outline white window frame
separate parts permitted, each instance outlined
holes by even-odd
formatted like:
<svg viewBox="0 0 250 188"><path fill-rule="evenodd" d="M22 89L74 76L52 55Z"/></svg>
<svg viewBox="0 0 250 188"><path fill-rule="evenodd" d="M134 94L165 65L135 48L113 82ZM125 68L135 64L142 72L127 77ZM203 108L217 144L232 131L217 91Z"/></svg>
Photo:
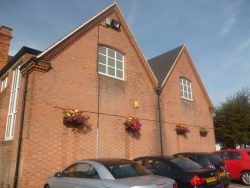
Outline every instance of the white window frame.
<svg viewBox="0 0 250 188"><path fill-rule="evenodd" d="M125 71L124 64L124 56L120 53L113 49L103 46L99 46L98 49L98 73L106 76L121 80L124 80L124 69ZM114 66L112 66L108 64L108 60L109 58L113 60L114 60ZM109 68L114 69L115 75L109 74L108 71ZM105 72L101 72L99 69L100 64L101 66L105 66ZM109 56L108 53L109 50L114 52L115 56L113 57ZM121 71L122 73L122 78L117 76L117 71ZM102 56L105 58L105 62L101 62L100 59L101 55ZM117 64L121 62L122 68L118 68ZM102 48L105 49L105 53L103 53L99 50ZM118 55L122 57L121 59L117 59Z"/></svg>
<svg viewBox="0 0 250 188"><path fill-rule="evenodd" d="M8 76L4 76L6 77L2 77L4 78L0 80L2 80L1 87L1 92L7 88L8 80Z"/></svg>
<svg viewBox="0 0 250 188"><path fill-rule="evenodd" d="M14 133L16 120L17 110L18 99L20 87L20 82L21 78L20 73L20 65L13 70L13 75L11 91L10 96L8 114L6 123L5 140L12 140L14 137Z"/></svg>
<svg viewBox="0 0 250 188"><path fill-rule="evenodd" d="M193 101L192 87L192 83L187 79L182 77L179 80L180 88L181 98L186 99L192 101Z"/></svg>

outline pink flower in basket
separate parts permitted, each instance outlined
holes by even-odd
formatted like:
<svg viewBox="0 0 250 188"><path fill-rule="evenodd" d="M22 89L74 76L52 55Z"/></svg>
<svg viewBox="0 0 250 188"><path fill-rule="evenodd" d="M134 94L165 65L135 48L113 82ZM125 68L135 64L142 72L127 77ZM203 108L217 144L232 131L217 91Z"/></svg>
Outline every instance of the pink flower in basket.
<svg viewBox="0 0 250 188"><path fill-rule="evenodd" d="M88 119L89 119L89 116L87 115L83 115L81 111L77 109L73 110L75 109L68 109L63 111L64 117L64 123L67 124L72 125L74 124L79 125L86 124Z"/></svg>
<svg viewBox="0 0 250 188"><path fill-rule="evenodd" d="M138 118L130 117L128 118L127 118L124 124L125 124L126 128L127 131L130 132L135 133L140 131L142 125L139 120Z"/></svg>
<svg viewBox="0 0 250 188"><path fill-rule="evenodd" d="M185 134L190 132L191 131L187 128L189 127L186 127L184 123L179 123L181 122L177 123L176 124L176 128L175 129L178 135L179 134Z"/></svg>

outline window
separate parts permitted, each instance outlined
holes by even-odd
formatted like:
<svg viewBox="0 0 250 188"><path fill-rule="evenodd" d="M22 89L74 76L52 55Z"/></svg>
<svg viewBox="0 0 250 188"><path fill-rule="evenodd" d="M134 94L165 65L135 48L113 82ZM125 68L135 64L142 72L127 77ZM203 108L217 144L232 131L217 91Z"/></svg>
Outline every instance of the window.
<svg viewBox="0 0 250 188"><path fill-rule="evenodd" d="M191 82L184 78L180 78L180 85L181 97L185 99L192 100L193 100L192 93Z"/></svg>
<svg viewBox="0 0 250 188"><path fill-rule="evenodd" d="M115 179L119 179L124 178L134 177L146 175L149 175L149 172L144 168L140 165L136 163L136 164L129 163L127 164L108 164L104 166L108 169Z"/></svg>
<svg viewBox="0 0 250 188"><path fill-rule="evenodd" d="M112 77L117 79L124 80L124 56L118 52L112 49L106 47L100 46L99 49L99 56L98 69L98 73L104 75Z"/></svg>
<svg viewBox="0 0 250 188"><path fill-rule="evenodd" d="M7 119L5 136L5 140L12 140L14 136L15 123L16 119L17 109L18 98L20 85L20 69L19 71L20 66L13 70L13 77L11 90L10 97L8 114Z"/></svg>
<svg viewBox="0 0 250 188"><path fill-rule="evenodd" d="M100 178L96 170L92 165L83 163L77 163L79 164L74 164L69 167L64 171L63 171L62 175L63 177L80 178L98 179L100 179Z"/></svg>
<svg viewBox="0 0 250 188"><path fill-rule="evenodd" d="M3 78L2 80L1 89L1 93L5 88L6 90L7 85L8 77L7 76Z"/></svg>
<svg viewBox="0 0 250 188"><path fill-rule="evenodd" d="M225 152L225 160L237 160L242 159L242 157L240 153L236 152Z"/></svg>

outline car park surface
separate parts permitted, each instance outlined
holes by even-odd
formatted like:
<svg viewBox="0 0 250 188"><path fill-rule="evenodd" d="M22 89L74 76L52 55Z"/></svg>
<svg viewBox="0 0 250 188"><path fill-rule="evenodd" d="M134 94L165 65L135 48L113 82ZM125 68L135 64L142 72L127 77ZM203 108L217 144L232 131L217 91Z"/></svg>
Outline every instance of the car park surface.
<svg viewBox="0 0 250 188"><path fill-rule="evenodd" d="M236 180L240 180L246 185L250 186L250 150L236 149L232 149L228 150L224 150L216 151L215 153L223 158L227 168L231 175L232 179Z"/></svg>
<svg viewBox="0 0 250 188"><path fill-rule="evenodd" d="M184 153L178 153L173 155L176 156L183 156L188 158L200 164L202 167L211 169L215 169L218 177L220 181L223 185L225 187L229 186L229 185L231 182L231 178L230 174L226 169L225 163L223 161L221 157L211 153L205 152L182 152Z"/></svg>
<svg viewBox="0 0 250 188"><path fill-rule="evenodd" d="M177 188L175 180L169 178L153 175L150 173L143 167L135 162L130 160L120 159L94 159L92 160L84 160L78 161L72 164L61 172L57 172L54 176L48 178L44 186L46 188L109 188L145 188Z"/></svg>
<svg viewBox="0 0 250 188"><path fill-rule="evenodd" d="M179 188L220 188L222 187L221 183L217 180L217 176L215 170L202 168L199 164L187 158L181 157L161 157L151 156L147 156L145 157L141 157L134 159L135 161L149 169L152 172L157 175L166 176L164 177L169 177L176 180L177 183Z"/></svg>

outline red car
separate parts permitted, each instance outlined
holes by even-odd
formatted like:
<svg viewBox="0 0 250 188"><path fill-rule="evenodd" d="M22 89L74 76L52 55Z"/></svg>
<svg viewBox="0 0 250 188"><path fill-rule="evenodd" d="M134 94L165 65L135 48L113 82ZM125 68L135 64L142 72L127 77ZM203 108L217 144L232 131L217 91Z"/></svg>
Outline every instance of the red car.
<svg viewBox="0 0 250 188"><path fill-rule="evenodd" d="M229 149L231 150L226 150L216 151L215 153L223 158L226 165L227 169L231 174L231 178L235 180L241 180L244 184L249 185L250 185L250 150L236 149Z"/></svg>

